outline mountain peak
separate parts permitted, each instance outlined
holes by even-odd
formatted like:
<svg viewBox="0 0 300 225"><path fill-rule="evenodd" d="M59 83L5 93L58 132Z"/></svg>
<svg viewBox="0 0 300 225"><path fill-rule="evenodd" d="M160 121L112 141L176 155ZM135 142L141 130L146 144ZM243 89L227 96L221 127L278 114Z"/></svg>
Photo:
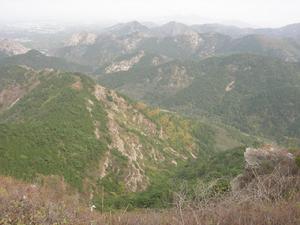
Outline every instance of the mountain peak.
<svg viewBox="0 0 300 225"><path fill-rule="evenodd" d="M153 29L154 33L160 36L176 36L184 34L188 32L194 31L193 30L193 29L186 25L175 21L171 21L159 27L156 27Z"/></svg>
<svg viewBox="0 0 300 225"><path fill-rule="evenodd" d="M32 49L30 50L24 54L27 54L28 56L41 57L39 56L44 56L44 54L39 51L35 49Z"/></svg>
<svg viewBox="0 0 300 225"><path fill-rule="evenodd" d="M144 32L148 31L149 30L148 27L147 27L143 25L137 21L130 21L132 22L125 23L121 23L108 28L107 30L112 33L116 34L117 35L128 35L133 33Z"/></svg>
<svg viewBox="0 0 300 225"><path fill-rule="evenodd" d="M183 26L187 27L187 25L176 21L170 21L166 23L162 26Z"/></svg>

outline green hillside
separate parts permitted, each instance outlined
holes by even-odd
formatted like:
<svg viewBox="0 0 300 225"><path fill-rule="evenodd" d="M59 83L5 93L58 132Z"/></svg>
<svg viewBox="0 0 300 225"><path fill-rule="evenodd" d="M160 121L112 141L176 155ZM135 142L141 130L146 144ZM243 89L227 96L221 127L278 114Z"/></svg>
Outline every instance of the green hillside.
<svg viewBox="0 0 300 225"><path fill-rule="evenodd" d="M94 129L93 123L88 112L85 107L85 98L91 97L88 91L92 84L90 80L83 76L68 74L50 74L41 72L37 75L40 83L37 87L27 94L13 107L9 111L5 111L1 117L1 165L0 169L3 174L10 175L20 178L31 180L39 174L50 175L60 175L65 177L66 181L80 188L82 187L82 182L85 176L86 169L94 163L106 151L107 139L97 141L93 135ZM101 123L101 131L105 134L105 112L98 104L94 114ZM83 87L80 91L72 88L71 85L76 79L80 79Z"/></svg>
<svg viewBox="0 0 300 225"><path fill-rule="evenodd" d="M146 31L134 32L129 34L119 35L114 35L109 33L99 34L95 42L89 45L79 43L78 45L66 46L55 50L54 55L75 63L96 67L102 67L110 63L116 62L119 58L127 56L137 52L144 51L155 55L166 56L169 58L180 60L196 60L205 59L209 57L237 54L257 54L265 56L274 57L285 61L294 62L298 62L300 58L300 46L296 39L272 36L265 34L255 34L246 32L238 38L229 37L231 36L220 33L211 31L206 33L201 32L199 33L195 30L184 25L182 32L173 28L164 35L164 29L160 28L159 34Z"/></svg>
<svg viewBox="0 0 300 225"><path fill-rule="evenodd" d="M285 62L272 58L257 55L243 54L219 57L214 57L200 61L189 61L183 62L171 61L157 65L152 65L150 59L154 57L149 54L129 71L99 76L99 80L105 84L136 99L140 99L152 104L167 108L173 111L180 112L190 116L218 118L222 121L235 127L245 132L268 137L278 141L288 141L292 145L297 144L300 134L297 128L299 123L299 104L300 68L299 64ZM284 136L292 138L287 140Z"/></svg>
<svg viewBox="0 0 300 225"><path fill-rule="evenodd" d="M300 55L300 47L295 40L290 39L278 38L260 35L249 35L238 39L234 39L227 45L225 45L221 51L226 54L249 53L253 54L257 54L271 57L275 57L287 61L295 62L299 61Z"/></svg>
<svg viewBox="0 0 300 225"><path fill-rule="evenodd" d="M275 59L258 56L248 55L236 55L234 56L208 59L195 66L199 72L204 75L196 76L191 85L170 98L163 101L162 105L194 114L205 112L218 116L225 122L233 125L244 131L261 135L266 135L277 139L283 136L287 136L295 138L299 138L300 134L295 128L299 122L299 104L300 68L298 64L286 63Z"/></svg>
<svg viewBox="0 0 300 225"><path fill-rule="evenodd" d="M4 98L5 104L0 115L0 174L11 176L31 182L53 175L63 177L66 182L76 189L88 196L93 193L95 204L100 205L103 194L106 202L106 208L114 208L127 207L128 200L133 207L158 207L167 206L172 198L172 191L176 189L174 183L175 173L185 164L198 158L203 160L221 151L225 151L236 147L252 145L257 139L245 135L231 128L209 125L205 123L192 121L171 113L164 112L157 108L150 108L141 103L136 103L116 93L97 84L89 77L75 73L64 73L51 70L37 71L23 67L1 67L1 79L0 96L11 95L12 90L19 90L18 95Z"/></svg>
<svg viewBox="0 0 300 225"><path fill-rule="evenodd" d="M30 50L30 51L24 54L20 55L15 55L13 56L0 58L0 65L4 66L13 65L25 65L33 68L34 69L39 70L47 68L51 68L64 71L79 72L87 72L91 71L91 68L87 66L80 65L75 63L68 62L64 59L55 57L47 56L43 54L36 50Z"/></svg>

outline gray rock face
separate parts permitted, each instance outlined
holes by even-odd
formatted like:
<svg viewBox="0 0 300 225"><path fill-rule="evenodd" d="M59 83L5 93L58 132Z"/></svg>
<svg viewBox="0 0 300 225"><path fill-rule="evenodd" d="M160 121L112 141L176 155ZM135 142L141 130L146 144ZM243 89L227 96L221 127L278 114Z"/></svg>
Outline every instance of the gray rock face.
<svg viewBox="0 0 300 225"><path fill-rule="evenodd" d="M15 55L24 54L30 50L31 49L27 48L21 44L15 41L6 39L2 39L4 40L0 40L0 51L5 53L6 54L10 56Z"/></svg>
<svg viewBox="0 0 300 225"><path fill-rule="evenodd" d="M83 32L81 33L79 33L73 34L71 38L67 41L65 45L68 46L88 45L92 45L96 42L97 36L96 34Z"/></svg>
<svg viewBox="0 0 300 225"><path fill-rule="evenodd" d="M105 69L106 74L118 72L122 71L126 71L130 70L133 66L139 62L144 55L144 52L142 51L137 55L128 60L124 60L116 63L114 63L107 67Z"/></svg>
<svg viewBox="0 0 300 225"><path fill-rule="evenodd" d="M276 147L270 145L266 145L266 146L257 149L253 148L247 148L244 154L245 159L246 163L246 170L256 170L257 173L261 174L265 174L273 170L277 167L281 167L282 170L284 166L294 166L294 156L286 150Z"/></svg>

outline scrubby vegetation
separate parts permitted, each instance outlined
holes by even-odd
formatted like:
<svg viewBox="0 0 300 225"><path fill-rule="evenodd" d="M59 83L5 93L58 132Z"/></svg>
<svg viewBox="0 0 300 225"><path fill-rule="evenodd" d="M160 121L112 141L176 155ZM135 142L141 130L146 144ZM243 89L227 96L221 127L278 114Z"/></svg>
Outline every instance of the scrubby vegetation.
<svg viewBox="0 0 300 225"><path fill-rule="evenodd" d="M7 76L5 72L1 79L5 82L0 91L6 90L7 85L26 85L33 82L38 84L31 89L26 89L20 101L3 111L0 118L0 171L2 175L14 177L23 181L16 181L11 178L1 178L0 201L1 224L84 224L88 223L101 224L148 224L154 222L158 224L199 224L199 221L223 224L219 221L229 221L236 225L250 218L243 214L247 209L254 214L258 209L263 211L255 219L259 218L263 221L266 212L276 213L279 208L285 212L288 201L292 204L298 200L297 192L284 191L276 201L258 198L251 192L241 193L238 198L231 191L231 180L243 171L245 146L257 146L261 144L258 139L242 133L236 129L220 123L211 123L206 120L201 121L188 119L171 112L163 111L158 108L148 107L142 103L135 102L112 91L102 89L101 102L95 94L95 82L82 74L64 73L49 70L39 72L18 67L7 68L6 71L18 75ZM126 185L126 180L132 166L139 168L139 162L143 167L144 173L142 178L146 184L145 189L130 191ZM132 160L134 156L128 154L118 145L111 146L115 137L130 141L134 140L133 146L143 146L142 161ZM108 154L110 157L106 174L100 178L102 164ZM289 220L291 225L299 218L293 204L288 209L296 213ZM233 214L241 214L238 222ZM157 155L149 154L155 148ZM257 201L263 202L257 207ZM90 207L95 208L92 213ZM150 216L156 219L149 220Z"/></svg>
<svg viewBox="0 0 300 225"><path fill-rule="evenodd" d="M6 91L10 85L21 86L36 84L31 88L24 88L24 93L14 105L8 104L0 117L0 173L30 182L34 182L41 176L57 175L63 177L65 182L82 193L87 195L92 193L92 199L97 208L105 211L124 208L130 209L139 208L165 208L170 207L174 197L172 193L179 190L180 183L189 182L191 189L199 180L208 183L208 179L200 174L209 170L216 175L211 178L229 179L234 175L232 171L212 166L215 160L219 163L222 154L230 154L232 148L237 148L238 154L242 155L244 148L238 148L245 145L252 146L256 139L224 126L213 125L206 122L194 121L170 112L165 112L157 108L152 108L140 103L136 102L109 90L104 91L106 96L99 102L94 93L96 84L92 79L84 75L73 73L66 73L50 70L37 72L27 67L4 67L1 77L5 85L1 86L0 91ZM129 176L139 179L137 189L133 191L127 183ZM228 163L238 171L240 164L233 165L241 158L228 157ZM103 171L105 160L107 160L107 171ZM187 178L182 175L192 172Z"/></svg>
<svg viewBox="0 0 300 225"><path fill-rule="evenodd" d="M54 177L45 179L43 185L32 185L4 177L0 177L1 186L0 193L0 223L5 225L12 224L97 224L126 225L124 224L138 225L182 225L187 224L191 225L210 224L230 225L261 224L276 225L280 224L293 225L298 225L300 217L299 202L300 199L299 192L295 192L295 188L300 188L300 184L299 175L294 175L292 179L288 179L278 174L273 173L266 176L256 177L257 185L253 186L245 191L233 194L228 194L211 198L199 198L192 200L182 191L174 194L174 201L171 209L159 210L139 210L128 212L126 209L112 213L110 212L101 213L92 210L81 202L77 195L73 194L62 181ZM199 186L197 192L199 197L203 197L202 193L207 192L207 187ZM284 189L286 192L279 192ZM269 198L275 196L277 198Z"/></svg>
<svg viewBox="0 0 300 225"><path fill-rule="evenodd" d="M36 40L34 33L30 35L28 46L40 46L47 55L33 49L24 54L9 56L0 51L0 225L39 225L88 224L135 225L298 225L300 221L300 105L300 67L298 62L300 58L299 44L292 39L247 35L252 29L238 31L233 27L222 27L218 25L188 26L174 22L151 29L136 22L119 24L103 32L74 34L69 41L64 42L61 38L70 34L64 32L43 34ZM222 31L228 33L236 32L236 38L217 33L197 33L198 29ZM4 43L4 50L17 54L19 46ZM297 25L292 25L291 37L297 37ZM278 31L282 36L286 28ZM77 72L86 72L92 74L84 75ZM8 37L19 35L13 32Z"/></svg>
<svg viewBox="0 0 300 225"><path fill-rule="evenodd" d="M51 74L53 76L41 77L41 83L39 87L31 92L18 104L8 112L4 112L1 118L0 133L1 144L0 151L0 156L1 165L0 170L2 174L8 175L27 180L34 180L37 174L50 175L61 175L70 183L78 188L82 188L82 182L86 175L86 169L94 165L96 161L106 149L107 141L104 137L101 141L97 141L94 135L94 126L86 107L86 98L92 98L87 90L90 88L90 80L85 77L78 77L81 81L83 90L79 91L70 87L76 80L73 75L63 74L59 75ZM95 111L99 120L102 119L101 124L101 132L105 133L106 129L105 124L105 112L98 105Z"/></svg>
<svg viewBox="0 0 300 225"><path fill-rule="evenodd" d="M258 55L246 54L228 55L193 61L189 60L185 61L171 60L156 66L151 63L150 57L155 57L149 54L144 57L140 63L128 71L99 76L99 80L110 87L118 90L136 99L140 99L149 103L194 117L208 117L213 120L219 120L226 124L229 124L247 133L266 137L278 142L292 146L300 145L299 138L299 100L300 68L298 63L285 62L278 59Z"/></svg>
<svg viewBox="0 0 300 225"><path fill-rule="evenodd" d="M58 70L73 72L71 71L78 72L88 72L92 69L87 66L80 65L75 63L72 63L60 58L47 56L36 50L31 50L25 54L8 57L6 57L0 58L0 64L1 66L6 65L4 66L15 65L25 65L34 69L39 70L47 68L60 69Z"/></svg>

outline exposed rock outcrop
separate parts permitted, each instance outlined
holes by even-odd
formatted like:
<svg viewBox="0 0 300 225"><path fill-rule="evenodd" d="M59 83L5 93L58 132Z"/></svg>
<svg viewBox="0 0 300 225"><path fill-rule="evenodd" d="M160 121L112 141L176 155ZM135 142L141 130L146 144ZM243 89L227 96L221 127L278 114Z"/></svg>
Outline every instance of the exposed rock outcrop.
<svg viewBox="0 0 300 225"><path fill-rule="evenodd" d="M262 182L264 176L268 176L275 173L281 177L291 177L297 174L300 171L295 162L295 156L291 153L286 150L276 146L266 145L260 148L247 148L244 154L245 162L246 163L244 172L240 175L235 178L231 183L232 191L235 192L241 191L242 189L256 185L257 182Z"/></svg>
<svg viewBox="0 0 300 225"><path fill-rule="evenodd" d="M83 33L77 33L72 35L70 39L70 40L67 41L65 45L68 46L88 45L92 45L96 42L97 36L97 35L93 33L81 32Z"/></svg>
<svg viewBox="0 0 300 225"><path fill-rule="evenodd" d="M111 90L96 84L94 94L97 100L101 102L107 114L107 125L108 131L111 141L109 147L109 151L106 155L100 166L100 178L103 179L108 175L112 173L117 173L121 178L125 185L126 190L130 192L136 192L145 190L151 182L145 171L149 171L148 165L151 163L159 165L163 163L167 165L175 167L178 162L183 161L196 156L194 151L194 147L190 147L189 151L182 152L178 149L173 148L168 144L166 144L167 134L163 127L159 127L156 123L150 119L136 106L129 103L121 96ZM121 155L125 159L124 166L117 162L115 157L116 153ZM95 123L95 136L100 138L101 132L97 132L97 123ZM93 110L93 104L87 103L89 111Z"/></svg>
<svg viewBox="0 0 300 225"><path fill-rule="evenodd" d="M145 54L144 51L141 51L140 53L133 57L128 60L123 60L119 62L111 64L111 65L105 68L105 71L107 74L117 72L123 71L127 71L131 69L134 65L138 63L144 55Z"/></svg>
<svg viewBox="0 0 300 225"><path fill-rule="evenodd" d="M196 50L204 41L201 37L199 33L192 31L187 31L187 32L176 38L175 37L175 42L180 42L186 46L192 49L192 50Z"/></svg>
<svg viewBox="0 0 300 225"><path fill-rule="evenodd" d="M4 40L0 40L0 51L3 52L9 56L15 55L24 54L30 50L30 49L15 41L6 39L2 39Z"/></svg>

